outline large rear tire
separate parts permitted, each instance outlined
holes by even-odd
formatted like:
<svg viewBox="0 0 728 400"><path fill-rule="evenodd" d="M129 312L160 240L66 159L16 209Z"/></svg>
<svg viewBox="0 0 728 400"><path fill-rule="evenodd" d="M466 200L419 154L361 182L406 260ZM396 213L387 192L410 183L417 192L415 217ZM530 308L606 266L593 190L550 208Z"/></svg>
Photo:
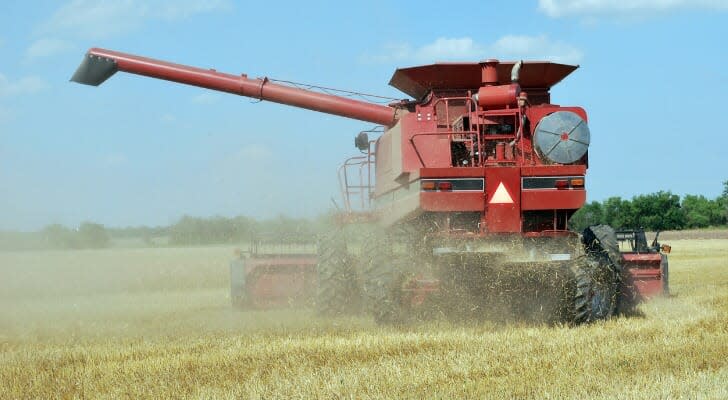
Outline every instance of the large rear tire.
<svg viewBox="0 0 728 400"><path fill-rule="evenodd" d="M618 275L611 266L587 256L578 258L575 270L576 291L574 301L574 320L576 324L588 323L611 318L617 312L619 280Z"/></svg>
<svg viewBox="0 0 728 400"><path fill-rule="evenodd" d="M319 315L330 317L355 313L358 311L360 294L356 269L352 257L347 253L346 239L342 231L333 231L319 239L317 268L318 282L316 308Z"/></svg>
<svg viewBox="0 0 728 400"><path fill-rule="evenodd" d="M364 280L364 294L367 312L371 314L377 324L390 325L406 323L407 314L402 305L402 288L406 275L399 259L394 255L393 246L386 234L378 231L365 241L362 254L362 268Z"/></svg>
<svg viewBox="0 0 728 400"><path fill-rule="evenodd" d="M576 259L573 269L575 284L573 323L580 324L608 319L617 314L620 308L620 293L622 268L620 263L621 257L616 236L613 229L606 225L596 225L585 229L582 239L585 249L585 255Z"/></svg>

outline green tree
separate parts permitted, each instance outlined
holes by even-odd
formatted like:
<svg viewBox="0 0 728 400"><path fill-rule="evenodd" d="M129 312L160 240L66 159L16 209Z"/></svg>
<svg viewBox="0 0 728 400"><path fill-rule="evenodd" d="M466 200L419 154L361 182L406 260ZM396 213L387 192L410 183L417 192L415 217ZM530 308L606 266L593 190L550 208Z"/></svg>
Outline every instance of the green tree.
<svg viewBox="0 0 728 400"><path fill-rule="evenodd" d="M726 221L724 212L725 210L720 198L711 201L702 195L697 196L693 195L686 195L682 202L682 207L684 211L686 220L686 227L691 228L698 228L723 225Z"/></svg>
<svg viewBox="0 0 728 400"><path fill-rule="evenodd" d="M728 223L728 180L727 180L723 182L724 187L722 195L717 199L718 205L722 208L723 212L723 216L724 224Z"/></svg>
<svg viewBox="0 0 728 400"><path fill-rule="evenodd" d="M46 245L53 248L58 248L65 249L78 247L75 232L65 226L58 224L53 224L45 227L41 232L41 234Z"/></svg>
<svg viewBox="0 0 728 400"><path fill-rule="evenodd" d="M170 235L169 240L171 244L178 245L186 245L201 244L202 236L202 223L201 219L185 215L176 223L170 227Z"/></svg>
<svg viewBox="0 0 728 400"><path fill-rule="evenodd" d="M239 216L232 219L234 231L234 238L236 242L246 242L250 240L255 234L259 229L257 221L251 218L243 216Z"/></svg>
<svg viewBox="0 0 728 400"><path fill-rule="evenodd" d="M668 191L660 191L656 193L635 196L632 200L631 205L634 218L634 227L639 227L651 230L676 230L683 229L686 224L685 214L680 205L680 197Z"/></svg>
<svg viewBox="0 0 728 400"><path fill-rule="evenodd" d="M249 241L259 230L259 223L251 218L243 217L228 218L219 216L208 218L203 218L183 216L180 220L169 228L169 240L171 244L178 245L192 245L221 244L245 242Z"/></svg>
<svg viewBox="0 0 728 400"><path fill-rule="evenodd" d="M635 227L637 223L632 205L629 200L625 200L620 197L610 197L604 201L603 207L603 223L610 225L616 228L628 228Z"/></svg>
<svg viewBox="0 0 728 400"><path fill-rule="evenodd" d="M259 235L272 238L281 243L302 243L315 242L316 235L319 231L318 226L314 221L303 218L294 218L284 215L280 215L275 218L262 221Z"/></svg>
<svg viewBox="0 0 728 400"><path fill-rule="evenodd" d="M110 241L108 233L103 225L91 222L84 222L80 224L77 233L78 241L83 248L101 248L108 247Z"/></svg>
<svg viewBox="0 0 728 400"><path fill-rule="evenodd" d="M571 216L569 223L570 228L575 231L580 231L589 226L604 223L604 214L602 204L597 201L593 201L586 204Z"/></svg>

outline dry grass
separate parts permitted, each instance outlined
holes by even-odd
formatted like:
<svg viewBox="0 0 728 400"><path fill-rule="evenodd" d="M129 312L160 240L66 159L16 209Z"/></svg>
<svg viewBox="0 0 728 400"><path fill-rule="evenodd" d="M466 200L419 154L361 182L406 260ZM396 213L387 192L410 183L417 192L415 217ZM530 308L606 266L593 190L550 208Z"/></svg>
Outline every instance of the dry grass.
<svg viewBox="0 0 728 400"><path fill-rule="evenodd" d="M724 227L719 227L717 228L712 228L696 229L676 231L665 231L660 233L660 241L669 241L689 239L728 239L728 228ZM650 240L654 237L654 233L650 232L648 236Z"/></svg>
<svg viewBox="0 0 728 400"><path fill-rule="evenodd" d="M239 313L229 310L227 296L227 248L165 249L30 253L0 253L0 398L489 398L728 398L728 239L670 241L673 297L642 305L645 318L624 318L577 328L517 325L501 326L490 324L458 325L436 322L401 329L376 327L366 319L319 320L307 312L288 311Z"/></svg>

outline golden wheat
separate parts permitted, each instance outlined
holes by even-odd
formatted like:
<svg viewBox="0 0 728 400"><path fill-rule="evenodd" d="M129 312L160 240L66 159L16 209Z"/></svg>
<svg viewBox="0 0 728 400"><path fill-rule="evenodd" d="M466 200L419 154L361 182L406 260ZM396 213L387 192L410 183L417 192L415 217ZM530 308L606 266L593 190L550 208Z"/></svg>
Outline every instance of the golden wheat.
<svg viewBox="0 0 728 400"><path fill-rule="evenodd" d="M642 304L643 317L622 318L575 328L520 324L501 325L486 323L455 325L439 321L400 328L379 328L365 318L319 319L305 311L234 312L227 305L227 248L149 249L30 253L0 253L0 398L36 398L559 398L728 398L728 239L672 241L671 270L673 297Z"/></svg>

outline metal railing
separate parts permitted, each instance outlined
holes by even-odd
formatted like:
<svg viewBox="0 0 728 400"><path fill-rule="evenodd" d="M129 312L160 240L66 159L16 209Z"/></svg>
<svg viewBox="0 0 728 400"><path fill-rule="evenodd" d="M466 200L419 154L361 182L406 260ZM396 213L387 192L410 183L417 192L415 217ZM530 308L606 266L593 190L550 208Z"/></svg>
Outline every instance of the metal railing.
<svg viewBox="0 0 728 400"><path fill-rule="evenodd" d="M369 211L372 206L372 197L374 192L375 178L374 170L375 166L376 140L369 140L366 152L362 151L362 155L349 158L339 167L338 174L340 188L344 204L344 208L347 213L364 212ZM381 135L384 131L384 127L378 125L377 127L361 132L369 134L371 133Z"/></svg>

